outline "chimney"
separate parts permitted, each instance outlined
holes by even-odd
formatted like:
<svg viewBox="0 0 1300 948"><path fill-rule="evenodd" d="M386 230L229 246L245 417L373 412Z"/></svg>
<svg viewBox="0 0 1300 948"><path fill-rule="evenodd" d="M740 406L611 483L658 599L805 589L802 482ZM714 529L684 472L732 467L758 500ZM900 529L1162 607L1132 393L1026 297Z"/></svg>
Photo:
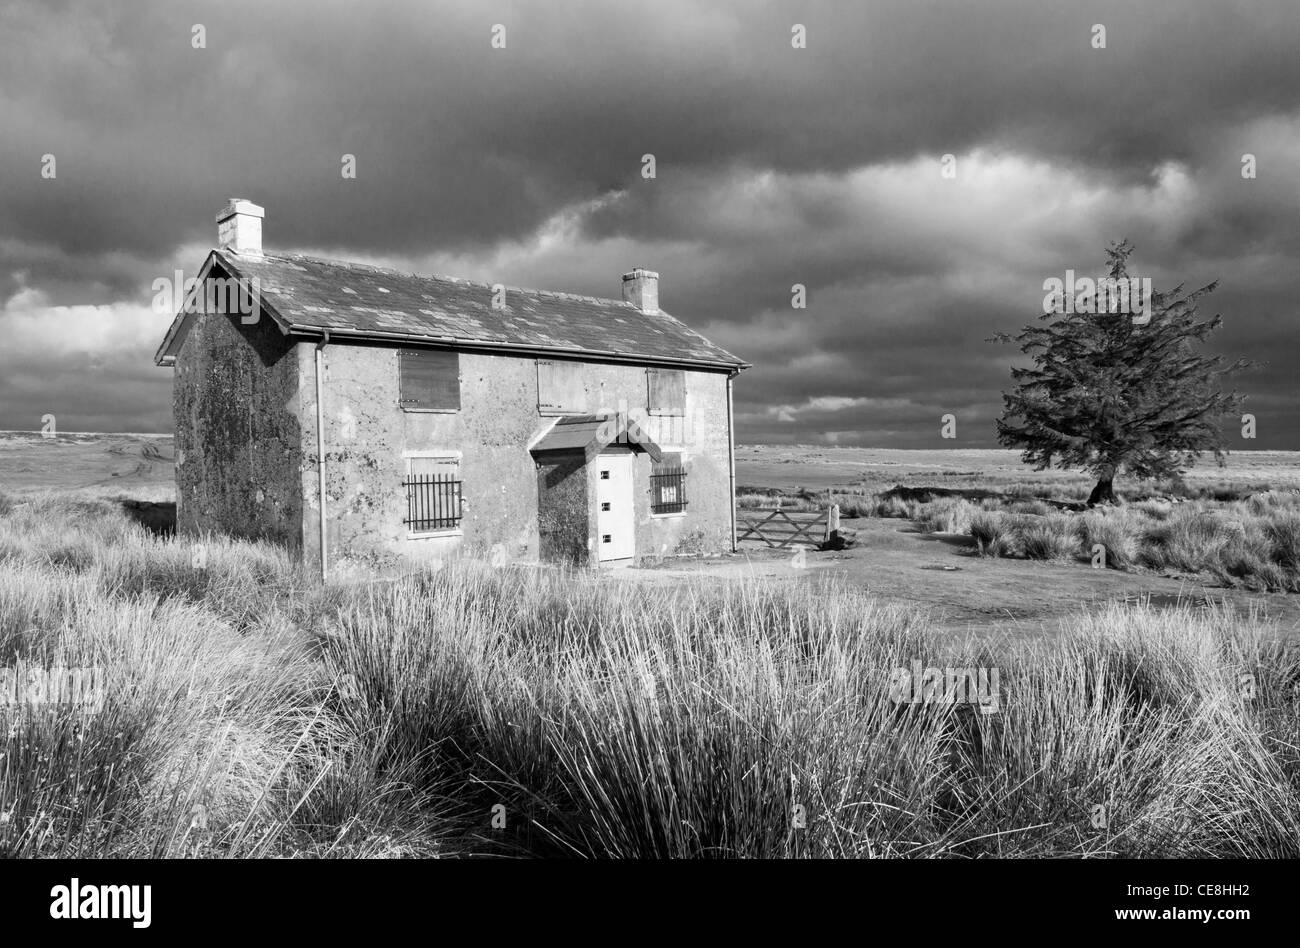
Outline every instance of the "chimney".
<svg viewBox="0 0 1300 948"><path fill-rule="evenodd" d="M638 267L622 276L622 296L624 301L631 303L644 313L655 313L659 312L658 289L659 273Z"/></svg>
<svg viewBox="0 0 1300 948"><path fill-rule="evenodd" d="M262 254L262 221L265 209L245 199L231 199L217 215L216 219L218 226L218 247L223 250L229 250L235 253Z"/></svg>

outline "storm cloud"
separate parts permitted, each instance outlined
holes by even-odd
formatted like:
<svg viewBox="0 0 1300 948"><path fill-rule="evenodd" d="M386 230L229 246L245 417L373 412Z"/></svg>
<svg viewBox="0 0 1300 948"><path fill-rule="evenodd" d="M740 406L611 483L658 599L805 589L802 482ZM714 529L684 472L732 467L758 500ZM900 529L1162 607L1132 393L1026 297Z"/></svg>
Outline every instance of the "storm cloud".
<svg viewBox="0 0 1300 948"><path fill-rule="evenodd" d="M170 316L150 308L155 278L195 272L215 237L214 212L235 195L266 206L265 245L416 270L604 296L617 295L620 274L636 264L659 270L663 307L755 365L736 383L739 440L938 447L941 414L958 417L958 446L989 446L1014 352L984 342L994 331L1018 329L1040 312L1045 278L1100 268L1108 241L1131 238L1134 268L1160 288L1223 281L1203 310L1224 315L1217 350L1268 363L1238 382L1258 420L1258 448L1300 448L1295 372L1300 356L1294 304L1300 290L1300 9L1293 0L1112 2L939 0L860 3L379 2L8 2L0 22L0 428L34 429L51 412L63 430L170 430L170 374L150 362ZM356 155L356 180L339 175L342 155ZM791 308L791 285L807 287L807 308ZM1242 178L1244 154L1256 156L1257 178ZM656 178L642 178L642 155L655 155ZM792 25L806 28L807 48L791 46ZM42 178L43 156L56 156L57 177ZM1093 24L1105 25L1106 48L1093 48ZM506 48L489 43L495 24L505 26ZM956 177L941 176L943 155L954 157Z"/></svg>

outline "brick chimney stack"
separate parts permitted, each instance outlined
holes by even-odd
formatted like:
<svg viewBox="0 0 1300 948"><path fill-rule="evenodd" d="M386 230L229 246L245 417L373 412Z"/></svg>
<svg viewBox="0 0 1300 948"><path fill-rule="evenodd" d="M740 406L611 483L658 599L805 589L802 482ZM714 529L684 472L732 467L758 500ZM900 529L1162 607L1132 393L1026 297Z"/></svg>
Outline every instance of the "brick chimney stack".
<svg viewBox="0 0 1300 948"><path fill-rule="evenodd" d="M264 208L244 199L230 199L217 216L219 249L228 250L240 254L262 254L262 222L265 213Z"/></svg>
<svg viewBox="0 0 1300 948"><path fill-rule="evenodd" d="M622 297L625 302L631 303L644 313L657 313L659 309L658 287L659 273L638 267L622 276Z"/></svg>

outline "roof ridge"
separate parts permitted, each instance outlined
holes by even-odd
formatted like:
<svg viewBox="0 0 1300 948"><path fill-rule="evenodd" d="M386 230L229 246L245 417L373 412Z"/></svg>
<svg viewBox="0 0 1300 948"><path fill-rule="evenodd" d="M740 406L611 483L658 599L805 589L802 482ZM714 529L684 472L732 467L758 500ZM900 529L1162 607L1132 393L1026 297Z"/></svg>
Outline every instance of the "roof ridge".
<svg viewBox="0 0 1300 948"><path fill-rule="evenodd" d="M301 259L349 269L399 276L442 281L483 288L490 290L498 284L443 274L420 273L358 262L294 252L262 252L262 258L276 258L290 260ZM633 304L625 300L530 287L501 284L506 290L602 304L612 304L634 309ZM671 315L661 309L662 315Z"/></svg>
<svg viewBox="0 0 1300 948"><path fill-rule="evenodd" d="M567 292L510 287L506 307L488 306L488 290L497 284L287 251L244 254L214 248L204 266L204 275L215 266L236 277L263 277L263 306L286 334L331 330L341 335L375 339L446 340L503 349L547 353L578 353L653 364L701 365L711 368L746 368L750 365L663 309L644 314L630 301ZM192 320L179 312L155 360L162 364L172 364Z"/></svg>

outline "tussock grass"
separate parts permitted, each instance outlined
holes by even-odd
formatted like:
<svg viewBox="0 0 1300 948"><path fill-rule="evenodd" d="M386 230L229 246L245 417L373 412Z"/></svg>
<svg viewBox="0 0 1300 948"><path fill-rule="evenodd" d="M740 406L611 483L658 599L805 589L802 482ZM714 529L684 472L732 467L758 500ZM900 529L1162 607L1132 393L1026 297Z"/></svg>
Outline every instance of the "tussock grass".
<svg viewBox="0 0 1300 948"><path fill-rule="evenodd" d="M100 667L105 675L105 707L97 712L83 707L27 709L7 712L9 731L0 768L0 808L8 817L0 848L12 855L181 855L199 839L193 832L201 822L233 843L233 834L244 834L239 853L252 854L249 820L272 826L295 788L292 779L282 782L268 799L261 796L300 732L309 736L325 722L313 721L301 667L272 643L251 643L196 604L147 596L131 601L103 597L95 575L57 575L33 566L0 565L0 665L13 666L18 658L35 667Z"/></svg>
<svg viewBox="0 0 1300 948"><path fill-rule="evenodd" d="M1095 547L1099 545L1104 548L1104 562L1107 567L1119 570L1128 570L1137 565L1140 542L1140 535L1134 524L1134 517L1125 509L1100 509L1087 512L1078 519L1082 536L1082 556L1091 561Z"/></svg>
<svg viewBox="0 0 1300 948"><path fill-rule="evenodd" d="M1296 748L1284 734L1296 722L1294 701L1273 701L1295 671L1295 658L1263 637L1257 621L1222 610L1153 612L1115 605L1075 620L1061 647L1027 646L1013 656L1017 687L1003 714L972 717L962 766L970 778L963 791L973 810L965 831L975 837L1004 832L1009 826L1042 827L1019 838L998 836L998 851L1026 855L1273 857L1296 852ZM1259 676L1253 696L1242 690L1242 674Z"/></svg>
<svg viewBox="0 0 1300 948"><path fill-rule="evenodd" d="M920 529L924 532L966 533L970 529L971 519L980 509L965 499L945 497L926 503L920 504L913 518Z"/></svg>
<svg viewBox="0 0 1300 948"><path fill-rule="evenodd" d="M1017 503L1008 511L996 503L983 503L968 529L982 555L1054 559L1074 557L1090 562L1096 545L1104 546L1107 567L1123 570L1145 568L1215 576L1225 584L1265 590L1300 591L1300 494L1272 492L1226 503L1199 501L1179 503L1152 499L1115 508L1100 508L1079 513L1058 512Z"/></svg>
<svg viewBox="0 0 1300 948"><path fill-rule="evenodd" d="M1275 513L1268 520L1265 526L1265 533L1271 545L1271 558L1280 568L1292 573L1300 572L1300 511L1290 509Z"/></svg>
<svg viewBox="0 0 1300 948"><path fill-rule="evenodd" d="M1008 508L1010 512L1017 514L1027 514L1042 517L1050 515L1053 511L1052 507L1044 502L1040 498L1035 500L1019 501L1010 504Z"/></svg>
<svg viewBox="0 0 1300 948"><path fill-rule="evenodd" d="M1049 560L1066 558L1075 555L1079 549L1079 542L1073 518L1057 514L1042 516L1021 516L1014 518L1018 526L1019 545L1025 556L1031 559Z"/></svg>
<svg viewBox="0 0 1300 948"><path fill-rule="evenodd" d="M1253 616L1117 606L1077 620L1058 644L988 652L934 634L924 613L884 603L845 585L697 582L655 586L652 608L640 584L599 574L461 562L379 583L318 587L273 547L209 540L205 577L193 577L192 542L155 540L110 510L84 510L44 501L43 516L0 519L0 661L102 666L109 682L103 708L26 708L9 715L0 760L0 854L27 856L252 856L549 855L598 857L1300 855L1300 764L1296 747L1298 663ZM890 675L914 663L999 669L1001 710L986 715L970 704L895 703ZM1016 516L970 509L972 528Z"/></svg>
<svg viewBox="0 0 1300 948"><path fill-rule="evenodd" d="M999 511L982 509L971 516L970 534L976 541L978 549L981 555L996 557L1015 555L1017 550L1013 540L1013 534L1009 529L1008 518Z"/></svg>
<svg viewBox="0 0 1300 948"><path fill-rule="evenodd" d="M1221 519L1212 513L1195 510L1188 514L1173 517L1148 529L1144 539L1142 557L1146 563L1157 569L1170 568L1189 571L1198 571L1210 563L1218 562L1231 537L1230 531Z"/></svg>
<svg viewBox="0 0 1300 948"><path fill-rule="evenodd" d="M885 518L906 518L910 519L915 517L920 504L913 500L905 500L897 496L891 496L879 498L872 509L874 516Z"/></svg>
<svg viewBox="0 0 1300 948"><path fill-rule="evenodd" d="M863 496L835 497L835 501L839 506L842 517L851 519L871 516L875 515L878 499L873 495L861 495Z"/></svg>

